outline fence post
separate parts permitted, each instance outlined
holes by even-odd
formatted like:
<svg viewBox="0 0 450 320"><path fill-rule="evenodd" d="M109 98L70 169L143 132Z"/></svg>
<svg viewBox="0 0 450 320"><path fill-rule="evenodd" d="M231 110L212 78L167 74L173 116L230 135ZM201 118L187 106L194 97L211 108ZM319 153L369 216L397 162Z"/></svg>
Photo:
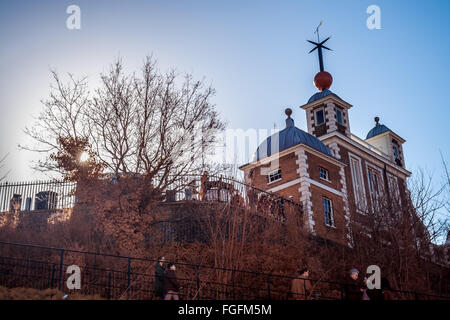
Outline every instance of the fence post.
<svg viewBox="0 0 450 320"><path fill-rule="evenodd" d="M107 299L109 300L111 297L111 273L109 270L108 274L108 278L107 291Z"/></svg>
<svg viewBox="0 0 450 320"><path fill-rule="evenodd" d="M233 268L232 273L232 290L233 290L232 292L233 300L237 299L235 297L235 272Z"/></svg>
<svg viewBox="0 0 450 320"><path fill-rule="evenodd" d="M339 284L340 290L340 296L341 300L344 300L344 292L343 285L341 284Z"/></svg>
<svg viewBox="0 0 450 320"><path fill-rule="evenodd" d="M30 247L27 247L26 254L26 272L25 272L27 279L29 275L29 255Z"/></svg>
<svg viewBox="0 0 450 320"><path fill-rule="evenodd" d="M196 265L196 275L197 291L197 300L199 300L200 296L200 284L199 271L199 267L200 266Z"/></svg>
<svg viewBox="0 0 450 320"><path fill-rule="evenodd" d="M88 275L92 278L93 276L93 281L94 279L94 282L97 277L96 266L96 262L97 254L94 254L93 272L93 275L89 273Z"/></svg>
<svg viewBox="0 0 450 320"><path fill-rule="evenodd" d="M59 281L58 289L61 290L62 290L63 274L63 265L64 253L64 249L61 249L60 252L60 260L59 277Z"/></svg>
<svg viewBox="0 0 450 320"><path fill-rule="evenodd" d="M131 258L128 258L128 262L127 275L127 301L129 298L129 294L131 287L130 289L131 281Z"/></svg>
<svg viewBox="0 0 450 320"><path fill-rule="evenodd" d="M53 288L54 286L54 279L56 266L57 265L53 264L52 265L51 277L50 288Z"/></svg>
<svg viewBox="0 0 450 320"><path fill-rule="evenodd" d="M267 275L267 286L268 296L268 300L271 300L271 296L270 285L271 285L270 280L270 275Z"/></svg>
<svg viewBox="0 0 450 320"><path fill-rule="evenodd" d="M94 262L93 266L94 278L96 277L96 259L97 255L95 253L94 255Z"/></svg>

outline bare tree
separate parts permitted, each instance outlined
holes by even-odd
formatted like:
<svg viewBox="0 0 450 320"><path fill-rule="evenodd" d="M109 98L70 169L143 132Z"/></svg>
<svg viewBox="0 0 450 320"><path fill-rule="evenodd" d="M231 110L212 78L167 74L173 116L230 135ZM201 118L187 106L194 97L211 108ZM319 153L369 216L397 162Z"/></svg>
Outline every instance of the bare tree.
<svg viewBox="0 0 450 320"><path fill-rule="evenodd" d="M444 159L444 158L441 152L441 158L442 164L444 171L444 186L445 184L444 191L444 196L445 206L447 217L450 215L450 172L449 172L447 163ZM450 222L447 221L446 231L449 232L450 228Z"/></svg>
<svg viewBox="0 0 450 320"><path fill-rule="evenodd" d="M181 78L176 71L162 73L158 70L156 61L151 57L146 57L140 73L125 74L120 58L112 64L109 71L100 75L100 86L91 94L88 89L88 83L86 78L77 79L70 74L68 83L64 84L56 72L52 72L56 85L52 85L49 99L43 101L44 107L33 127L24 129L38 144L34 147L23 147L30 150L46 154L46 158L36 164L35 168L46 171L50 170L65 171L49 155L64 151L58 142L61 138L70 139L75 142L88 139L87 145L92 146L92 150L87 150L106 171L116 175L134 173L142 174L157 181L156 187L164 188L181 174L199 174L205 167L205 156L212 152L217 136L224 128L224 124L219 118L211 99L216 91L202 81L196 81L188 74Z"/></svg>
<svg viewBox="0 0 450 320"><path fill-rule="evenodd" d="M0 182L2 182L7 176L11 170L6 171L8 172L3 173L5 165L5 161L8 155L7 153L6 155L1 158L0 159Z"/></svg>
<svg viewBox="0 0 450 320"><path fill-rule="evenodd" d="M441 266L446 264L444 256L439 254L440 247L437 245L441 240L448 227L448 216L445 212L445 203L442 198L444 189L440 186L435 190L432 176L424 174L423 170L418 170L408 183L408 189L404 188L404 192L399 192L396 185L387 183L383 187L381 183L377 191L375 186L370 198L367 211L365 215L354 214L351 220L352 235L354 246L354 257L360 265L376 264L381 268L384 275L389 278L396 289L424 291L442 291L442 286L446 280L440 276L438 281L430 280L438 274L436 264Z"/></svg>
<svg viewBox="0 0 450 320"><path fill-rule="evenodd" d="M439 242L443 237L448 229L449 221L448 200L445 199L448 188L446 183L436 188L434 182L432 175L426 175L420 168L413 177L409 181L408 187L409 187L412 205L416 214L414 223L419 223L424 225L428 233L429 241L432 242Z"/></svg>
<svg viewBox="0 0 450 320"><path fill-rule="evenodd" d="M85 119L85 115L90 105L87 77L77 78L72 74L68 74L68 81L64 84L57 72L51 71L54 83L50 85L50 92L48 98L41 100L44 108L36 118L33 127L26 127L23 131L35 142L32 146L24 145L19 145L20 148L38 153L45 156L32 163L32 168L45 172L64 172L63 168L58 167L56 163L49 157L52 152L63 151L58 142L60 138L73 138L74 140L87 135L87 123Z"/></svg>

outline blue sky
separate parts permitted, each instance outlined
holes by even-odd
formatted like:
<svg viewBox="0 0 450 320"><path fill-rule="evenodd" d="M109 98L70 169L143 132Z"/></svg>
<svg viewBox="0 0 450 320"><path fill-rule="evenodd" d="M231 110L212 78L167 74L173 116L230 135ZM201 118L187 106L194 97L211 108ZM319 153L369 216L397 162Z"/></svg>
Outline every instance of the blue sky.
<svg viewBox="0 0 450 320"><path fill-rule="evenodd" d="M363 138L373 126L373 116L379 116L382 122L406 140L404 147L407 169L425 168L439 178L442 174L440 150L446 159L450 158L448 101L447 97L449 69L449 19L450 1L357 0L260 1L167 0L161 1L26 1L17 0L0 2L0 155L9 153L7 168L11 170L9 180L32 180L42 177L28 169L29 163L36 155L17 150L17 145L28 142L21 130L32 122L32 115L37 115L41 107L40 100L49 94L50 68L79 75L87 75L93 83L114 58L121 56L129 70L137 70L147 54L153 53L163 71L173 67L182 72L192 72L196 78L206 78L217 90L214 102L230 128L265 128L284 128L284 109L289 106L298 127L307 130L304 111L299 109L316 91L311 81L318 70L317 54L308 54L311 46L306 40L315 40L314 29L322 19L321 36L333 36L327 43L334 50L325 52L325 69L335 77L331 90L354 106L350 111L351 132ZM81 7L81 30L67 30L66 25L66 8L73 3ZM381 30L368 30L366 8L374 3L381 8Z"/></svg>

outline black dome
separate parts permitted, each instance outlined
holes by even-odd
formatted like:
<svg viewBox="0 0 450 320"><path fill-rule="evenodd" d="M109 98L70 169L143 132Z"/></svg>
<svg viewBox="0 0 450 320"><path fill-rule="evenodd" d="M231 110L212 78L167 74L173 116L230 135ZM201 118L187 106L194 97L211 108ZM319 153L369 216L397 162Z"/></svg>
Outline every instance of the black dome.
<svg viewBox="0 0 450 320"><path fill-rule="evenodd" d="M274 134L266 139L257 149L256 154L256 159L257 161L269 156L272 155L272 151L271 147L272 143L272 139L276 139L276 135L278 135L278 150L274 150L274 153L280 152L298 144L304 144L312 148L329 156L332 156L330 151L328 147L316 137L298 128L293 125L293 119L286 119L287 127L279 132ZM265 148L266 152L262 152Z"/></svg>

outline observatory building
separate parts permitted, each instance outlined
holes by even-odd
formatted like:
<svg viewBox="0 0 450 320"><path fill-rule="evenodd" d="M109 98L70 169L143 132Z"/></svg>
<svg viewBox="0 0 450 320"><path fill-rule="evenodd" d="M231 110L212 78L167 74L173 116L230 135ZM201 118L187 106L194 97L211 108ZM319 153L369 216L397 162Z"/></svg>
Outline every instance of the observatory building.
<svg viewBox="0 0 450 320"><path fill-rule="evenodd" d="M350 219L357 220L363 225L366 218L379 212L387 201L400 207L407 201L406 179L411 173L405 169L405 159L402 146L405 140L392 130L380 123L379 117L375 117L375 124L364 139L356 136L351 132L350 115L351 104L330 90L333 80L332 75L323 69L322 49L329 49L323 45L329 38L321 42L312 42L319 54L320 71L314 78L314 84L318 90L300 108L305 111L307 132L296 127L289 108L285 110L287 118L285 128L269 137L259 145L251 162L240 167L244 172L245 182L266 191L281 194L303 204L304 224L313 235L351 246Z"/></svg>

